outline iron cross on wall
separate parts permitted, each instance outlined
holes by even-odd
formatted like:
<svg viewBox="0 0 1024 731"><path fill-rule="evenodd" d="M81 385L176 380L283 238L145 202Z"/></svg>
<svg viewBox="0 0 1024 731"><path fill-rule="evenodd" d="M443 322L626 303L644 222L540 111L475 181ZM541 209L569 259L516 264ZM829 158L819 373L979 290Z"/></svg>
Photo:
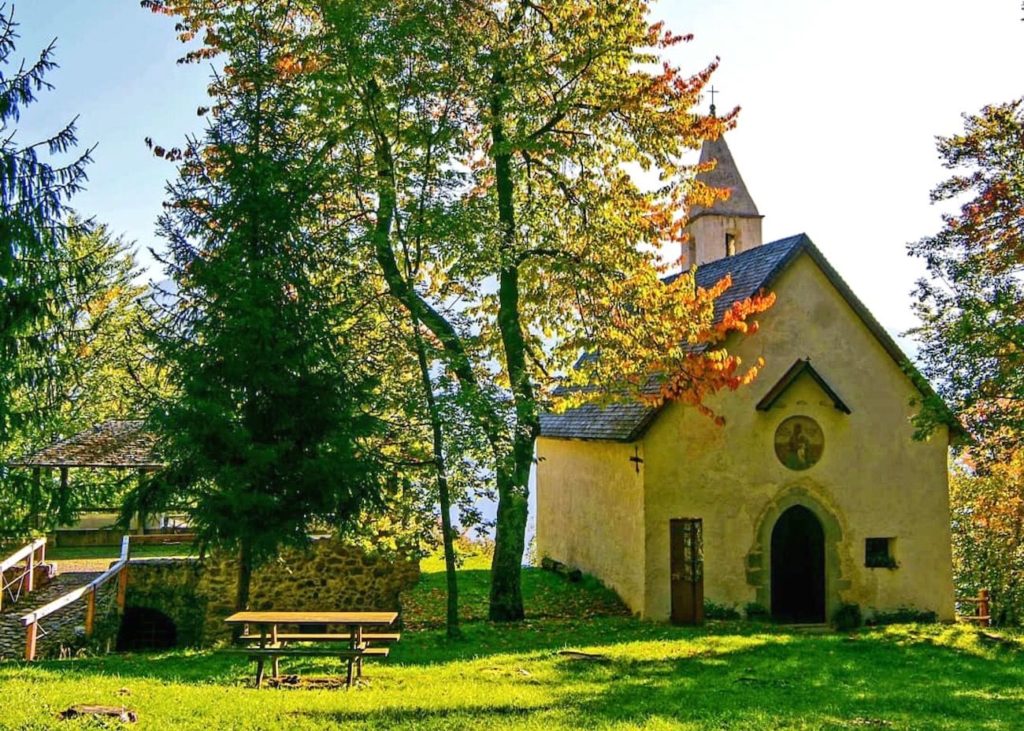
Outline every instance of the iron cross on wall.
<svg viewBox="0 0 1024 731"><path fill-rule="evenodd" d="M640 467L644 460L640 457L639 452L638 446L634 447L635 452L634 456L630 457L629 460L634 463L637 474L641 473L640 472Z"/></svg>

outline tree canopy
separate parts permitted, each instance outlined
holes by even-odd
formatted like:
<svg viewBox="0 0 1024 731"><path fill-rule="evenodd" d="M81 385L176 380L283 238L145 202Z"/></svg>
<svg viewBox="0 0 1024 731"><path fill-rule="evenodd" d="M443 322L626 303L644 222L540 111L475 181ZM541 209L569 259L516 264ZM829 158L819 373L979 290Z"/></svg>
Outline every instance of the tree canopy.
<svg viewBox="0 0 1024 731"><path fill-rule="evenodd" d="M912 254L924 260L930 276L917 284L915 310L922 324L914 330L922 345L920 354L926 373L938 383L940 392L963 419L968 429L991 450L1017 449L1024 434L1024 258L1024 98L1007 103L988 106L975 115L966 115L963 133L939 139L938 150L945 166L956 172L932 192L933 202L960 202L959 211L945 215L942 230L909 246ZM938 418L936 404L922 413L922 423L927 426Z"/></svg>
<svg viewBox="0 0 1024 731"><path fill-rule="evenodd" d="M686 202L709 201L718 193L698 186L684 155L734 123L735 112L720 118L693 111L716 62L688 75L665 59L668 50L688 40L651 19L648 0L549 3L523 2L448 3L431 0L229 3L206 0L146 0L143 5L179 17L181 40L199 43L187 57L202 58L229 51L240 26L255 12L279 12L303 39L278 56L278 78L268 85L303 89L304 139L334 165L335 247L364 243L379 282L435 343L440 362L459 387L461 403L488 443L498 496L496 543L492 573L491 617L500 621L524 616L519 580L527 516L528 486L541 410L552 406L581 351L602 353L582 385L623 398L647 397L646 380L660 372L666 387L654 396L701 404L709 393L749 382L758 364L741 365L724 347L726 334L748 330L747 317L770 305L770 297L741 303L723 323L713 323L713 299L729 282L703 293L686 273L666 288L659 279L658 249L678 245L684 235L682 210Z"/></svg>

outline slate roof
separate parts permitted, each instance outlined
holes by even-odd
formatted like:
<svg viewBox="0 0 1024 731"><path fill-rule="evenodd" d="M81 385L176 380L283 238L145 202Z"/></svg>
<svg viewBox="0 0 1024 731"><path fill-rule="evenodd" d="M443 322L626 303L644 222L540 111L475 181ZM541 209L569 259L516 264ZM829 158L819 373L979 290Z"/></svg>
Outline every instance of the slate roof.
<svg viewBox="0 0 1024 731"><path fill-rule="evenodd" d="M724 137L720 136L717 140L705 140L701 149L700 163L717 162L712 170L698 174L697 179L714 188L730 190L731 196L726 200L718 200L709 208L701 206L692 206L689 216L691 221L701 216L710 214L741 217L761 217L755 204L740 174Z"/></svg>
<svg viewBox="0 0 1024 731"><path fill-rule="evenodd" d="M639 403L631 404L612 404L602 407L591 404L568 410L560 414L546 413L541 415L541 435L549 438L600 440L630 442L638 438L658 413L659 409Z"/></svg>
<svg viewBox="0 0 1024 731"><path fill-rule="evenodd" d="M732 274L732 285L716 302L715 315L718 319L730 305L769 288L791 262L803 253L807 252L889 354L906 372L921 393L931 397L934 393L927 381L913 367L892 338L855 295L805 233L753 248L734 256L706 263L697 269L696 279L698 286L708 288L728 274ZM628 442L637 440L657 416L659 409L638 403L608 405L603 408L591 404L559 414L542 414L541 419L541 435L545 437L567 439L606 440ZM950 413L947 420L956 434L962 429Z"/></svg>
<svg viewBox="0 0 1024 731"><path fill-rule="evenodd" d="M92 427L82 432L57 442L33 454L10 463L11 467L84 468L116 468L157 469L163 466L153 454L156 437L145 429L144 422L137 420L111 420Z"/></svg>

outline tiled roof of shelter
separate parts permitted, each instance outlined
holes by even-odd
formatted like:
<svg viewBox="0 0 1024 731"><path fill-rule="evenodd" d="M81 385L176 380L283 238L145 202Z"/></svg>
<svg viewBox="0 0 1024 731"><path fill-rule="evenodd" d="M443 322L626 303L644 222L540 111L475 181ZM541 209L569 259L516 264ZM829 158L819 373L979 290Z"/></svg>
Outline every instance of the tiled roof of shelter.
<svg viewBox="0 0 1024 731"><path fill-rule="evenodd" d="M156 440L155 435L145 429L144 422L137 420L111 420L59 441L31 455L11 462L12 467L124 468L145 469L154 469L164 466L157 459L153 452Z"/></svg>
<svg viewBox="0 0 1024 731"><path fill-rule="evenodd" d="M754 248L733 256L704 264L697 269L696 279L698 286L709 288L730 273L733 285L716 301L715 314L717 319L733 304L770 288L782 272L803 252L809 255L894 360L903 368L922 394L934 395L930 385L912 366L892 338L861 302L805 234L800 234ZM659 409L639 403L613 404L603 407L588 405L558 414L542 414L541 419L541 435L550 438L604 440L630 442L636 440L656 418ZM947 418L954 433L961 434L962 429L950 412Z"/></svg>

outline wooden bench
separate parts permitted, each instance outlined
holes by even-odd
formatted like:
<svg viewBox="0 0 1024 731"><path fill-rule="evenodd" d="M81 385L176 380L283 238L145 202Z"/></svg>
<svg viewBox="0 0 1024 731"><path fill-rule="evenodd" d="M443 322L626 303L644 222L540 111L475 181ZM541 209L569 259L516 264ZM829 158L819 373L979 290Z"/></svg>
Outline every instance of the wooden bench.
<svg viewBox="0 0 1024 731"><path fill-rule="evenodd" d="M301 633L278 633L277 638L281 641L332 642L351 642L353 636L349 633L331 634ZM367 642L398 642L401 637L400 633L362 633L362 639ZM260 641L261 636L257 634L244 634L239 637L239 641Z"/></svg>
<svg viewBox="0 0 1024 731"><path fill-rule="evenodd" d="M387 657L390 651L387 647L368 647L360 649L336 648L295 648L282 645L259 648L231 648L224 651L228 654L237 654L249 656L253 658L291 656L358 658L370 656L375 657Z"/></svg>
<svg viewBox="0 0 1024 731"><path fill-rule="evenodd" d="M392 624L398 618L395 612L239 612L224 620L229 624L242 626L243 630L236 641L248 645L227 650L229 654L241 654L257 661L256 688L262 684L265 659L271 659L274 679L280 677L279 661L281 657L338 657L347 664L347 686L351 687L356 672L361 678L363 658L386 658L389 654L389 648L371 644L397 642L401 634L378 631ZM318 630L332 625L343 626L344 632L326 632ZM278 632L283 627L299 627L300 631ZM302 626L317 627L318 631L302 632ZM310 647L316 644L333 646ZM304 643L293 647L292 643ZM251 631L256 626L259 632Z"/></svg>

